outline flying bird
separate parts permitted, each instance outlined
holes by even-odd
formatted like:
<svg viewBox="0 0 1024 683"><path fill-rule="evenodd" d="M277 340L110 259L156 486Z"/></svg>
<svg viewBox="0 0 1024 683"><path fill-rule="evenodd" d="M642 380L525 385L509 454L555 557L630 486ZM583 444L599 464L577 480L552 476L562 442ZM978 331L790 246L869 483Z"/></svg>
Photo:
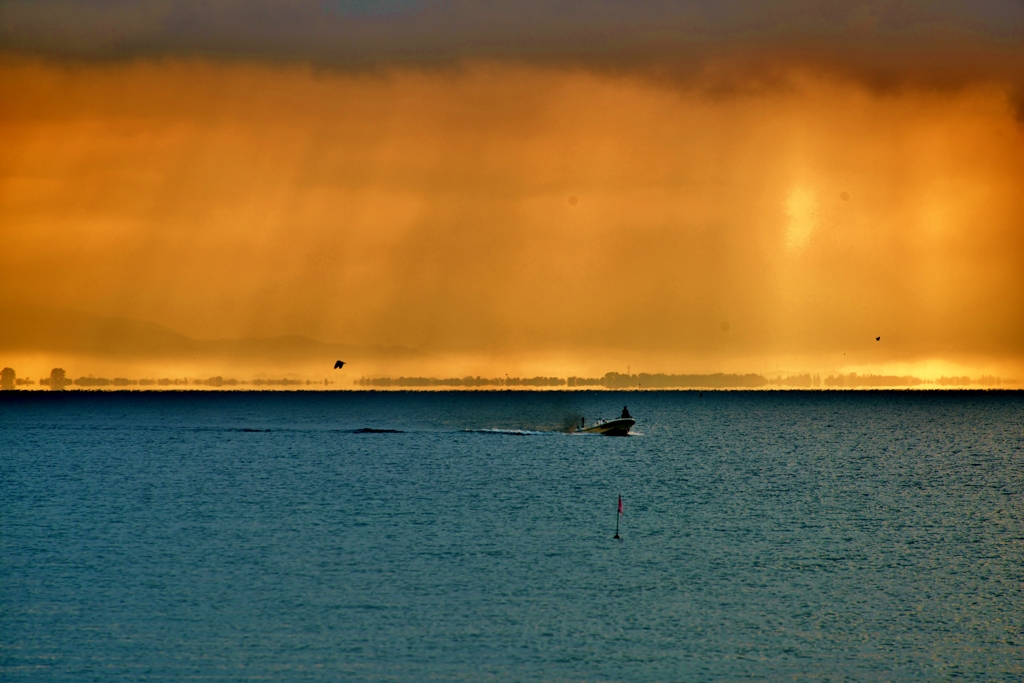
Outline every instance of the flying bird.
<svg viewBox="0 0 1024 683"><path fill-rule="evenodd" d="M876 341L880 341L880 336L877 336L876 339Z"/></svg>
<svg viewBox="0 0 1024 683"><path fill-rule="evenodd" d="M343 362L345 361L337 360L334 366L334 369L341 369L347 363Z"/></svg>

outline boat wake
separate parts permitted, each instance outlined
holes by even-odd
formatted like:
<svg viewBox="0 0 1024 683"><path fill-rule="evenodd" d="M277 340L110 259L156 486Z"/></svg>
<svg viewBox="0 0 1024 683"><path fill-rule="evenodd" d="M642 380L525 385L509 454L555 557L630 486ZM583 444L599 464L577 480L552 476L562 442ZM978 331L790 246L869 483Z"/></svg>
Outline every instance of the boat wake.
<svg viewBox="0 0 1024 683"><path fill-rule="evenodd" d="M471 433L497 435L516 436L540 436L552 434L556 432L551 432L522 429L502 429L494 428L492 429L465 429L460 431L463 433Z"/></svg>

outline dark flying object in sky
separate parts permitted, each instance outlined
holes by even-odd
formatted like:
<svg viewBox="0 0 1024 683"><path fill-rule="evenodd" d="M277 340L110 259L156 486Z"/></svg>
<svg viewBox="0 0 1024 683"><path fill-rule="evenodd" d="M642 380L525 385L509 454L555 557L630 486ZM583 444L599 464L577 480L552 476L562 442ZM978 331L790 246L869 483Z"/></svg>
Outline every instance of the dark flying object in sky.
<svg viewBox="0 0 1024 683"><path fill-rule="evenodd" d="M345 361L337 360L334 366L334 369L341 369L347 363L343 362Z"/></svg>
<svg viewBox="0 0 1024 683"><path fill-rule="evenodd" d="M877 338L876 336L876 341L880 341L880 336L878 336Z"/></svg>

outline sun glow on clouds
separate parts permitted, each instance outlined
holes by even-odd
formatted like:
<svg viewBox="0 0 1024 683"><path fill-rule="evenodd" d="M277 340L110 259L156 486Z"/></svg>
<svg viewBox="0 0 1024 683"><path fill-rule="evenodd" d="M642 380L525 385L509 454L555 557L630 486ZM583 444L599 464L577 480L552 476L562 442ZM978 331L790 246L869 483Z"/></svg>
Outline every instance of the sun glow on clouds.
<svg viewBox="0 0 1024 683"><path fill-rule="evenodd" d="M787 222L785 236L787 247L791 250L797 250L805 248L818 225L818 207L816 198L813 192L804 186L796 186L790 190L785 202Z"/></svg>

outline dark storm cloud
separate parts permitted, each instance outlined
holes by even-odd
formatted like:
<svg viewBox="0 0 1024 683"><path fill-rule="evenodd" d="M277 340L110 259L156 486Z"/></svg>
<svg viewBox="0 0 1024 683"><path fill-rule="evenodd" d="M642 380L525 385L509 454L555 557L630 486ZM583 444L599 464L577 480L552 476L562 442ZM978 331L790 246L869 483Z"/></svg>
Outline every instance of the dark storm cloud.
<svg viewBox="0 0 1024 683"><path fill-rule="evenodd" d="M1024 62L1024 2L1005 0L987 3L907 0L891 2L765 2L742 0L673 2L633 0L501 1L484 3L461 0L177 0L9 0L0 4L0 46L8 50L65 58L201 57L307 61L340 68L451 63L467 59L507 60L608 69L648 69L680 78L707 70L709 63L729 64L729 70L770 76L772 70L798 65L849 73L882 87L909 80L952 84L981 79L1017 79Z"/></svg>

